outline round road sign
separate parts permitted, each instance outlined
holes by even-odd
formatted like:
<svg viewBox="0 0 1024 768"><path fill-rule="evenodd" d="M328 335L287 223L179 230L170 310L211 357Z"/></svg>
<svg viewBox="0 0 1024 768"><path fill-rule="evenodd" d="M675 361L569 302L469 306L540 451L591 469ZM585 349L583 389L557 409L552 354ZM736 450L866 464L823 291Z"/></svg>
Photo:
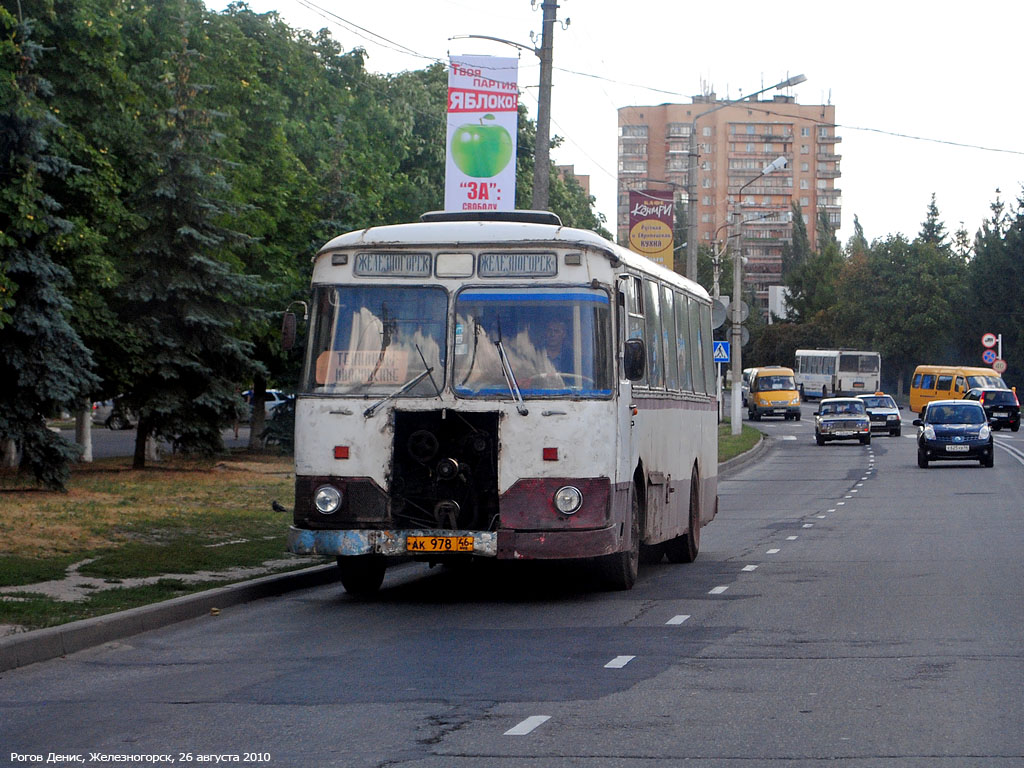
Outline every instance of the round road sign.
<svg viewBox="0 0 1024 768"><path fill-rule="evenodd" d="M990 349L986 349L982 355L982 359L985 364L990 365L994 364L997 358L995 350Z"/></svg>
<svg viewBox="0 0 1024 768"><path fill-rule="evenodd" d="M1004 373L1007 369L1007 364L1005 360L1001 359L996 359L992 365L993 369L1000 374Z"/></svg>
<svg viewBox="0 0 1024 768"><path fill-rule="evenodd" d="M984 347L989 348L994 347L997 343L997 336L992 333L985 333L982 337L981 341Z"/></svg>

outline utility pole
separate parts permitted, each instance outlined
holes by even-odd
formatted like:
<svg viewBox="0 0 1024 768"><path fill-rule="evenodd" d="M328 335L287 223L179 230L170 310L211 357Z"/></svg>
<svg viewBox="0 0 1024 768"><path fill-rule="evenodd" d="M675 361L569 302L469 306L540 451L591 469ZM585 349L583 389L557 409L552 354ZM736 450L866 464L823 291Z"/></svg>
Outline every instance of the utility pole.
<svg viewBox="0 0 1024 768"><path fill-rule="evenodd" d="M535 163L533 179L532 208L536 210L547 210L549 201L550 169L550 114L552 79L552 53L554 25L558 6L555 0L542 0L543 21L541 47L538 54L540 58L540 76L538 114L536 129Z"/></svg>

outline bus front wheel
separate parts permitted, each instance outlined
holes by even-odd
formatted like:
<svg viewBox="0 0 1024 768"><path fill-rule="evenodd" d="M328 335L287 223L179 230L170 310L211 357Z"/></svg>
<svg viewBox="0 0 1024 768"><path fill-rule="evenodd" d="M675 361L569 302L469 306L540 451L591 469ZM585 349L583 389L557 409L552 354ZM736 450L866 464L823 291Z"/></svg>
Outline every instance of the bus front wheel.
<svg viewBox="0 0 1024 768"><path fill-rule="evenodd" d="M600 562L603 578L609 589L624 591L631 589L634 585L638 575L640 554L640 517L639 502L634 484L631 488L630 535L630 545L627 550L614 553L603 557Z"/></svg>
<svg viewBox="0 0 1024 768"><path fill-rule="evenodd" d="M340 574L340 579L345 590L354 597L368 597L376 594L382 584L386 568L386 562L383 556L377 555L360 555L356 556L338 556L337 561Z"/></svg>

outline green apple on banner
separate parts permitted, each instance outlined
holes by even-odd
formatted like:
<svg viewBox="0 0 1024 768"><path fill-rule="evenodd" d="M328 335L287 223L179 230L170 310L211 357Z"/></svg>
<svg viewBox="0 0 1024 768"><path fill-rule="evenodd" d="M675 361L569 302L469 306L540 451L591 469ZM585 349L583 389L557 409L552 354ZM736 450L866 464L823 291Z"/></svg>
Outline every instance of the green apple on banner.
<svg viewBox="0 0 1024 768"><path fill-rule="evenodd" d="M476 178L488 178L496 176L508 165L513 153L513 143L508 131L497 122L494 114L486 114L480 120L479 124L465 124L456 129L451 139L451 151L453 160L458 168L467 175Z"/></svg>

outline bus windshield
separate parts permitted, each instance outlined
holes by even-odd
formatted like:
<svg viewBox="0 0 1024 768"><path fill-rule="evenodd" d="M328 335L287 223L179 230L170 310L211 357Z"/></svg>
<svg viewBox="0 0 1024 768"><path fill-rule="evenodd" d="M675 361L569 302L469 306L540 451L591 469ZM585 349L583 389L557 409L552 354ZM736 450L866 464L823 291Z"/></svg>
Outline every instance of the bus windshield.
<svg viewBox="0 0 1024 768"><path fill-rule="evenodd" d="M311 329L312 343L301 390L306 393L369 396L391 395L431 367L431 372L401 394L407 397L435 397L444 380L447 293L440 287L377 285L320 285L314 287Z"/></svg>
<svg viewBox="0 0 1024 768"><path fill-rule="evenodd" d="M523 397L565 396L610 397L612 393L611 308L609 297L604 291L580 287L567 288L475 288L462 291L455 300L454 377L455 392L463 397L510 395L500 355L502 350Z"/></svg>

